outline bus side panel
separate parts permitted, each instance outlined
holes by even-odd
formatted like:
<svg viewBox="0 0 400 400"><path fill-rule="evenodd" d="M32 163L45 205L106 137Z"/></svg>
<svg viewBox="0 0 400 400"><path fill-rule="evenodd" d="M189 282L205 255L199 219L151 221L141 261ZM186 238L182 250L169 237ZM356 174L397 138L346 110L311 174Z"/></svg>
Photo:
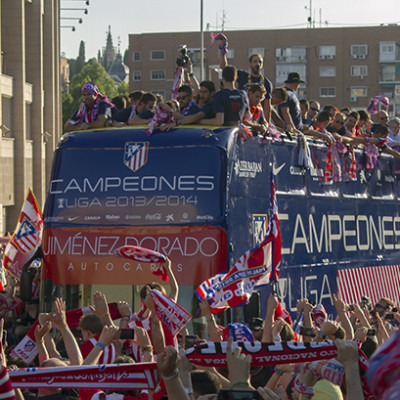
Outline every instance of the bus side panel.
<svg viewBox="0 0 400 400"><path fill-rule="evenodd" d="M226 231L218 227L201 226L203 227L97 227L45 229L43 241L43 277L51 280L56 284L141 284L160 279L151 274L151 268L155 266L115 256L114 251L124 245L131 245L140 246L161 252L171 259L174 272L179 285L198 285L211 276L226 270L227 248Z"/></svg>
<svg viewBox="0 0 400 400"><path fill-rule="evenodd" d="M326 184L318 178L325 166L325 161L317 168L309 170L302 169L293 165L298 150L295 144L270 143L261 146L253 140L236 147L231 160L230 169L232 173L229 190L228 239L232 250L229 261L231 266L246 251L257 243L263 223L267 224L270 198L269 173L273 170L277 191L277 198L282 241L281 283L278 292L279 299L288 305L290 311L296 311L293 299L307 297L322 303L329 312L333 311L333 300L331 294L337 292L337 275L339 270L368 265L371 260L386 260L400 250L400 220L397 200L383 197L389 194L393 178L388 171L393 169L393 160L381 157L381 170L367 176L368 182L360 178L359 173L357 182ZM326 149L316 148L318 159L325 160ZM368 198L365 193L381 196L383 200ZM342 192L353 197L343 197ZM375 265L382 265L382 261L378 261Z"/></svg>

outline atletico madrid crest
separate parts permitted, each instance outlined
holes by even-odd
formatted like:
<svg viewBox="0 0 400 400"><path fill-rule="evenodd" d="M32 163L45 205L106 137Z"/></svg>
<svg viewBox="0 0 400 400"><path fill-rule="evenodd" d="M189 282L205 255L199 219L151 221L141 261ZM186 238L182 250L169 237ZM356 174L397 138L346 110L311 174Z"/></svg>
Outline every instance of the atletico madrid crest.
<svg viewBox="0 0 400 400"><path fill-rule="evenodd" d="M148 152L149 142L128 142L125 144L124 159L124 164L134 172L136 171L146 164L147 160Z"/></svg>
<svg viewBox="0 0 400 400"><path fill-rule="evenodd" d="M259 245L262 240L262 238L266 235L268 227L268 218L267 214L252 214L253 239L253 246Z"/></svg>
<svg viewBox="0 0 400 400"><path fill-rule="evenodd" d="M24 254L34 250L37 246L38 239L39 235L33 224L25 217L21 224L12 241L13 244Z"/></svg>

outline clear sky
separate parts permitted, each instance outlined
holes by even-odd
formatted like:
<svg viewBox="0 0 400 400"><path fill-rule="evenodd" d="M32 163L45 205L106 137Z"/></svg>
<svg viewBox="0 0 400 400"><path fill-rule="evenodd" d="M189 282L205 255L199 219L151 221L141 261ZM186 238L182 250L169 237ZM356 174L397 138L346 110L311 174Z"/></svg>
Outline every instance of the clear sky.
<svg viewBox="0 0 400 400"><path fill-rule="evenodd" d="M200 29L200 0L89 0L91 5L85 6L85 0L61 0L61 8L88 8L87 16L81 11L61 10L61 18L81 17L83 21L82 25L72 20L61 19L61 26L76 25L75 33L69 28L61 28L61 51L69 58L77 58L80 40L84 40L86 47L86 59L97 56L97 51L105 46L107 30L110 25L115 47L120 37L122 54L128 45L128 34L133 33L162 32L195 31ZM225 30L268 29L273 28L306 28L309 15L310 0L204 0L204 30L208 23L210 31L219 32L224 19ZM313 15L316 27L322 26L358 26L400 23L399 0L312 0Z"/></svg>

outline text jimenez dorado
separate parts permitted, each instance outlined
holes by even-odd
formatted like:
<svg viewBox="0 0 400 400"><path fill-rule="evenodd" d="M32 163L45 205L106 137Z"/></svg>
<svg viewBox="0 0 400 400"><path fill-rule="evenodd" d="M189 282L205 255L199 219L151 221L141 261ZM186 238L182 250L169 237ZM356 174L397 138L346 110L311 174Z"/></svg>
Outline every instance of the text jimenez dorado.
<svg viewBox="0 0 400 400"><path fill-rule="evenodd" d="M164 176L144 176L140 177L136 176L116 177L100 177L96 181L92 181L87 178L80 179L76 178L72 178L68 180L60 179L55 179L50 181L49 190L49 194L63 194L74 191L81 193L106 193L118 189L128 192L147 191L162 191L163 189L185 191L213 191L215 186L214 182L215 176L201 175L197 176L193 175L181 175L179 176L166 177Z"/></svg>

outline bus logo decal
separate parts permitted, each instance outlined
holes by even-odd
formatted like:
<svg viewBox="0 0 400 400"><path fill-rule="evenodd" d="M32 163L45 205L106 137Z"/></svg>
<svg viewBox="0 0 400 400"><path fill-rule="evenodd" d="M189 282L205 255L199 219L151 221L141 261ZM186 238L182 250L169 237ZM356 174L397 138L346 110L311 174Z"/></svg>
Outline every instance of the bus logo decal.
<svg viewBox="0 0 400 400"><path fill-rule="evenodd" d="M125 142L124 160L124 164L134 172L135 172L147 163L149 142Z"/></svg>
<svg viewBox="0 0 400 400"><path fill-rule="evenodd" d="M265 235L267 231L268 227L268 218L266 214L252 214L253 239L253 246L257 246L260 242L260 238L262 239Z"/></svg>

